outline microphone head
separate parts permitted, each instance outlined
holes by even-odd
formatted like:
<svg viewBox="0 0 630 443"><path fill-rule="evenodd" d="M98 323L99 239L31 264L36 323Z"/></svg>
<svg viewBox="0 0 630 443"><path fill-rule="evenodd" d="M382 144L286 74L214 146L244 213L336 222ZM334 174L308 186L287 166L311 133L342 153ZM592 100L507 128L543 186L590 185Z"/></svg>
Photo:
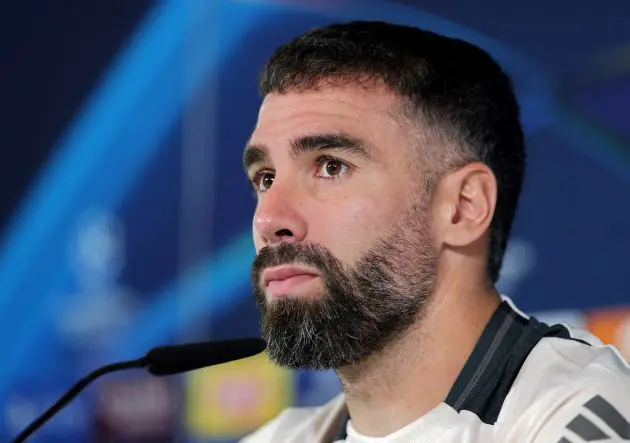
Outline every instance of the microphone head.
<svg viewBox="0 0 630 443"><path fill-rule="evenodd" d="M144 358L148 372L156 376L163 376L176 374L250 357L258 354L265 350L267 344L260 338L242 338L233 340L210 342L203 342L179 345L162 346L154 348L148 352Z"/></svg>

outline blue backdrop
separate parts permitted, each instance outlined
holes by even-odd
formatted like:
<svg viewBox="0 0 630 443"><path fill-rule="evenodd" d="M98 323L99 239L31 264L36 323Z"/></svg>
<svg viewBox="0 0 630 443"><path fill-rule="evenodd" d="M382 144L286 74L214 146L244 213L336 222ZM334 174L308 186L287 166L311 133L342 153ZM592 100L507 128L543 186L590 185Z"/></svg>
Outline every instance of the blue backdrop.
<svg viewBox="0 0 630 443"><path fill-rule="evenodd" d="M471 41L490 51L513 77L522 106L529 153L529 169L524 193L499 287L524 310L596 330L626 350L630 300L627 288L630 203L630 51L619 50L580 64L576 70L576 51L593 52L630 40L630 30L612 26L596 48L589 33L574 33L570 44L548 37L564 31L540 19L540 34L518 32L520 26L502 27L500 18L455 8L452 2L427 2L423 11L410 2L323 2L315 8L299 2L191 1L172 0L151 6L58 142L5 231L0 266L0 343L5 355L0 370L0 401L5 414L0 426L0 439L7 440L88 370L114 360L138 357L153 345L186 340L258 335L258 314L251 296L249 270L254 251L251 239L251 217L255 203L241 167L242 148L254 125L258 108L257 75L263 62L277 46L311 27L345 19L380 19L415 25ZM95 385L39 433L36 441L231 441L259 425L288 405L320 404L339 390L333 373L287 373L260 359L251 366L234 365L225 371L204 371L189 377L150 380L139 374L126 374ZM572 6L578 20L588 16ZM515 19L503 10L506 22Z"/></svg>

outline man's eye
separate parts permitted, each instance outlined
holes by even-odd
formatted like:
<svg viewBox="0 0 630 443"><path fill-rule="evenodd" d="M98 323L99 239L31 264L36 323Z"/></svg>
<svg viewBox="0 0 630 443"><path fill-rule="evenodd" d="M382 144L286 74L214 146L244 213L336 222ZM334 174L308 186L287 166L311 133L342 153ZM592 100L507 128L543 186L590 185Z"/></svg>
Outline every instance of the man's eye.
<svg viewBox="0 0 630 443"><path fill-rule="evenodd" d="M264 192L268 191L271 187L273 183L275 176L270 172L266 171L262 171L255 176L252 182L257 192Z"/></svg>
<svg viewBox="0 0 630 443"><path fill-rule="evenodd" d="M335 178L342 174L349 173L349 165L340 160L332 158L323 158L319 160L320 175L321 178L330 179Z"/></svg>

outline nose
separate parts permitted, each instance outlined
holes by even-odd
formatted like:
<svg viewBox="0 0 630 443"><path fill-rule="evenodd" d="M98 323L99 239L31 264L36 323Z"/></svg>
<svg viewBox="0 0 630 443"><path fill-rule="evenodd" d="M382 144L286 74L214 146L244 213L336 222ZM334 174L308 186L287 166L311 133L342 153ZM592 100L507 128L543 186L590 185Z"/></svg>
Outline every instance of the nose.
<svg viewBox="0 0 630 443"><path fill-rule="evenodd" d="M253 224L255 241L263 246L276 244L282 242L297 242L305 239L307 232L307 224L305 219L300 213L299 208L295 205L298 200L296 194L296 190L290 191L285 187L283 189L276 180L273 187L263 194L260 198L254 217Z"/></svg>

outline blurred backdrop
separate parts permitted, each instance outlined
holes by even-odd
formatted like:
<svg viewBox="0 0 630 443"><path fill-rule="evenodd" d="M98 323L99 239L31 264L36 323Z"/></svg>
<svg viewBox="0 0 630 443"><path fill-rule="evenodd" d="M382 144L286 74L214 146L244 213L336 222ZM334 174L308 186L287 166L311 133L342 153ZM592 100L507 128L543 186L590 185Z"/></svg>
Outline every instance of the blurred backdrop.
<svg viewBox="0 0 630 443"><path fill-rule="evenodd" d="M255 202L241 167L241 151L254 125L258 107L257 78L262 64L276 47L311 27L348 19L379 19L414 25L469 40L488 50L513 77L522 106L530 159L526 187L499 287L523 309L549 321L565 321L592 331L630 357L630 228L630 3L626 0L536 0L467 2L462 0L349 1L345 0L264 1L260 0L85 1L5 0L0 4L0 177L0 223L0 441L7 441L79 378L99 365L144 354L148 348L160 344L258 335L258 314L251 296L249 272L254 253L250 225ZM286 372L261 357L166 379L150 378L139 372L107 376L92 386L40 431L34 442L229 442L253 430L290 405L319 405L340 391L333 372Z"/></svg>

